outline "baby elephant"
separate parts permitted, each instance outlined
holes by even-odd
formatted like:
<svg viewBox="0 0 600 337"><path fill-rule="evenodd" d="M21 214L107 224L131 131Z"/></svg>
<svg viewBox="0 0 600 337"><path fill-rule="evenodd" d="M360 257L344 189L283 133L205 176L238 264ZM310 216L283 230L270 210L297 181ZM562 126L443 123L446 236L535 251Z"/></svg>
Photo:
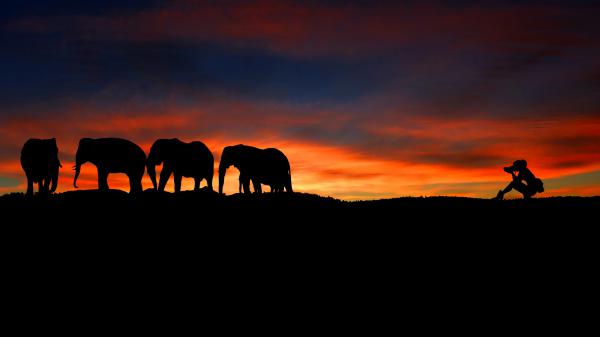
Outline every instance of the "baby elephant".
<svg viewBox="0 0 600 337"><path fill-rule="evenodd" d="M284 184L280 182L271 182L270 187L270 192L284 192ZM242 194L244 183L245 185L245 181L250 181L246 177L241 174L240 174L238 179L239 181L238 193Z"/></svg>
<svg viewBox="0 0 600 337"><path fill-rule="evenodd" d="M62 167L58 157L58 151L56 138L50 139L30 139L26 141L21 151L20 161L27 178L27 195L30 196L33 194L33 184L38 182L39 194L53 193L57 187L59 168ZM49 190L50 181L52 183Z"/></svg>

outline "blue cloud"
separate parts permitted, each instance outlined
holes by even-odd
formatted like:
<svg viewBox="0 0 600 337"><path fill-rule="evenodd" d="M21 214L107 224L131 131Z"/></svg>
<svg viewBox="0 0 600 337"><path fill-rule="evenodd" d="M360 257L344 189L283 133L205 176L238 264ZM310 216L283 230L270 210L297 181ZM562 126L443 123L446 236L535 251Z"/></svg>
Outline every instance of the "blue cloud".
<svg viewBox="0 0 600 337"><path fill-rule="evenodd" d="M84 100L110 86L119 88L118 92L112 91L113 97L103 97L107 100L117 100L137 94L155 99L172 94L189 94L218 93L246 99L262 99L295 102L336 102L353 100L381 89L385 82L378 60L356 60L352 61L327 58L304 60L295 59L254 48L240 48L217 44L151 43L130 43L107 41L96 39L80 39L65 33L0 35L0 41L8 51L0 55L0 70L5 75L0 78L0 103L6 106L22 104L28 102L57 100L74 97Z"/></svg>
<svg viewBox="0 0 600 337"><path fill-rule="evenodd" d="M11 187L15 187L19 185L20 183L21 182L17 179L15 179L13 178L0 176L0 188Z"/></svg>
<svg viewBox="0 0 600 337"><path fill-rule="evenodd" d="M115 12L121 13L131 11L137 11L146 8L158 6L164 3L164 1L154 0L129 0L125 1L119 0L89 0L85 1L73 0L30 0L26 1L7 1L2 3L2 11L0 11L0 19L7 20L25 17L41 17L71 15L103 15Z"/></svg>

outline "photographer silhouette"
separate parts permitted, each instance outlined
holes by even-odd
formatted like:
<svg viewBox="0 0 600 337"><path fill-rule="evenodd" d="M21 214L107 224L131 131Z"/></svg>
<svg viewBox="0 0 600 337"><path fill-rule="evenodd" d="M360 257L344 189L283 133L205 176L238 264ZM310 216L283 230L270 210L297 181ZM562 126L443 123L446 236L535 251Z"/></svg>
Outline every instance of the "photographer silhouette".
<svg viewBox="0 0 600 337"><path fill-rule="evenodd" d="M500 190L494 200L502 200L505 194L509 192L513 189L523 194L525 199L529 199L537 193L545 192L544 191L543 183L541 179L535 177L533 173L527 168L527 161L523 160L516 160L512 166L502 168L504 171L512 175L512 180L504 190ZM519 174L515 174L516 171Z"/></svg>

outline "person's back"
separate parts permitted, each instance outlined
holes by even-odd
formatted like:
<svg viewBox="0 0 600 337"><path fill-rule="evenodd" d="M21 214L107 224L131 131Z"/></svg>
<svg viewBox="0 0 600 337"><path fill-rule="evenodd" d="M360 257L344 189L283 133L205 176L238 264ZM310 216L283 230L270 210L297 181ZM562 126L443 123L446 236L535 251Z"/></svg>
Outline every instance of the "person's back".
<svg viewBox="0 0 600 337"><path fill-rule="evenodd" d="M527 168L521 168L519 171L518 178L523 181L524 180L528 185L533 184L536 178L532 172Z"/></svg>
<svg viewBox="0 0 600 337"><path fill-rule="evenodd" d="M539 193L544 191L542 179L536 178L534 174L527 168L522 168L518 176L523 180L524 180L527 185L530 189L532 191L536 193Z"/></svg>

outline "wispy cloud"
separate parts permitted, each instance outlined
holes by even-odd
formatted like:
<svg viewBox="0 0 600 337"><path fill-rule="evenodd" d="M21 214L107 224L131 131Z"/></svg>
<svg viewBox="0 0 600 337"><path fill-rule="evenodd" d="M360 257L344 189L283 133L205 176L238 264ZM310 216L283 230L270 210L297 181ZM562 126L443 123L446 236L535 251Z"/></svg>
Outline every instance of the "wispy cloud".
<svg viewBox="0 0 600 337"><path fill-rule="evenodd" d="M48 137L57 136L64 167L72 166L78 138L118 136L131 139L142 146L147 153L154 139L165 137L179 137L186 141L201 140L211 148L218 163L222 149L228 145L243 143L260 147L278 147L288 155L292 164L294 181L297 190L353 199L367 196L356 191L363 191L373 197L390 197L406 195L432 195L438 193L472 196L486 196L490 192L483 189L495 181L501 188L507 177L500 169L516 159L526 158L536 174L545 179L557 179L600 169L600 151L595 140L600 132L600 123L597 119L548 121L544 120L514 121L505 119L485 120L436 119L415 117L391 118L359 124L344 112L328 107L321 111L315 107L307 114L302 107L286 104L228 101L221 98L203 102L203 106L170 104L155 111L147 110L148 106L130 105L126 114L113 111L110 107L90 113L80 113L81 105L74 105L72 110L44 118L32 119L27 117L4 120L0 129L0 143L7 144L0 154L0 176L11 181L19 180L21 185L3 189L17 190L23 187L24 179L17 159L20 146L29 136ZM96 187L95 170L91 164L82 171L81 187L88 188ZM59 190L71 189L72 172L63 170ZM110 181L111 186L127 189L125 178L117 176ZM237 174L234 169L225 191L236 191ZM301 126L311 132L289 132ZM145 186L151 186L146 179Z"/></svg>
<svg viewBox="0 0 600 337"><path fill-rule="evenodd" d="M526 158L538 176L550 180L549 196L556 180L555 192L594 194L597 176L584 176L589 185L575 183L580 175L600 170L600 101L597 94L600 64L597 19L598 5L586 3L535 2L526 4L490 0L484 4L434 1L404 2L286 1L263 0L259 1L184 1L154 2L88 1L68 6L10 4L2 13L0 67L0 172L0 192L23 189L23 178L18 160L19 148L28 137L58 138L61 158L68 168L80 137L123 137L133 140L148 151L154 139L168 137L205 141L218 159L223 146L240 143L262 147L279 146L292 160L295 189L352 199L435 194L486 196L503 185L507 177L500 168L516 159ZM95 171L87 166L82 173L81 186L95 187ZM69 189L70 171L62 172L60 190ZM127 187L123 177L115 176L109 183L116 187ZM235 179L230 179L226 191L235 191Z"/></svg>

